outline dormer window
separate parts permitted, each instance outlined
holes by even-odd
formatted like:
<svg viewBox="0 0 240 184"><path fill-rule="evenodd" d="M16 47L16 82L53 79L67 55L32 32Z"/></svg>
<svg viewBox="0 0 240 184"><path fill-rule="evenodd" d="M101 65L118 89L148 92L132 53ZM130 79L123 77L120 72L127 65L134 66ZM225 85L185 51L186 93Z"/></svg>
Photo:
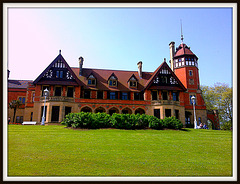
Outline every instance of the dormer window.
<svg viewBox="0 0 240 184"><path fill-rule="evenodd" d="M88 85L93 86L97 85L96 84L96 78L91 74L88 78Z"/></svg>
<svg viewBox="0 0 240 184"><path fill-rule="evenodd" d="M112 74L108 81L109 86L112 87L117 87L117 77L113 74Z"/></svg>
<svg viewBox="0 0 240 184"><path fill-rule="evenodd" d="M132 88L137 88L137 80L135 76L133 75L128 81L129 87Z"/></svg>

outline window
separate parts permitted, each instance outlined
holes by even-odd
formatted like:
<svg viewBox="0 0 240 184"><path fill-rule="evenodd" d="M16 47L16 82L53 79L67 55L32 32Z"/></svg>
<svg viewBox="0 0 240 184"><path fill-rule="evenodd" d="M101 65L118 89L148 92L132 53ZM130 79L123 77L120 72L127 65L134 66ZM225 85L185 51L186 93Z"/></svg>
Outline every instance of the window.
<svg viewBox="0 0 240 184"><path fill-rule="evenodd" d="M67 90L67 97L73 97L74 88L72 87L68 87Z"/></svg>
<svg viewBox="0 0 240 184"><path fill-rule="evenodd" d="M164 100L168 100L168 92L167 91L163 91L162 94L162 99Z"/></svg>
<svg viewBox="0 0 240 184"><path fill-rule="evenodd" d="M175 110L175 115L176 119L179 119L179 110Z"/></svg>
<svg viewBox="0 0 240 184"><path fill-rule="evenodd" d="M55 96L61 96L61 94L62 88L60 87L55 87Z"/></svg>
<svg viewBox="0 0 240 184"><path fill-rule="evenodd" d="M189 83L190 85L194 85L194 79L189 79Z"/></svg>
<svg viewBox="0 0 240 184"><path fill-rule="evenodd" d="M65 116L69 114L70 112L71 114L71 107L65 107Z"/></svg>
<svg viewBox="0 0 240 184"><path fill-rule="evenodd" d="M60 78L63 78L63 71L60 71Z"/></svg>
<svg viewBox="0 0 240 184"><path fill-rule="evenodd" d="M193 71L191 70L189 70L189 76L193 76Z"/></svg>
<svg viewBox="0 0 240 184"><path fill-rule="evenodd" d="M128 100L128 93L124 92L122 94L122 100Z"/></svg>
<svg viewBox="0 0 240 184"><path fill-rule="evenodd" d="M98 91L97 94L97 99L103 99L103 91Z"/></svg>
<svg viewBox="0 0 240 184"><path fill-rule="evenodd" d="M179 101L179 96L178 92L174 92L172 93L173 95L173 101Z"/></svg>
<svg viewBox="0 0 240 184"><path fill-rule="evenodd" d="M89 90L85 90L84 93L84 98L89 99L90 99L91 93Z"/></svg>
<svg viewBox="0 0 240 184"><path fill-rule="evenodd" d="M56 71L56 78L59 78L59 71Z"/></svg>
<svg viewBox="0 0 240 184"><path fill-rule="evenodd" d="M135 92L134 95L134 100L144 100L144 96L142 92Z"/></svg>
<svg viewBox="0 0 240 184"><path fill-rule="evenodd" d="M34 102L35 96L35 92L33 92L32 95L32 102Z"/></svg>
<svg viewBox="0 0 240 184"><path fill-rule="evenodd" d="M135 81L130 81L130 87L137 87L137 82Z"/></svg>
<svg viewBox="0 0 240 184"><path fill-rule="evenodd" d="M116 99L116 93L114 92L110 92L109 95L109 99Z"/></svg>
<svg viewBox="0 0 240 184"><path fill-rule="evenodd" d="M117 86L117 81L115 80L109 80L109 86Z"/></svg>
<svg viewBox="0 0 240 184"><path fill-rule="evenodd" d="M154 109L154 116L158 118L159 120L160 118L160 109Z"/></svg>
<svg viewBox="0 0 240 184"><path fill-rule="evenodd" d="M166 84L167 82L167 77L165 76L161 76L161 83Z"/></svg>
<svg viewBox="0 0 240 184"><path fill-rule="evenodd" d="M108 83L110 87L117 87L117 79L114 75L113 73L112 75L109 79Z"/></svg>
<svg viewBox="0 0 240 184"><path fill-rule="evenodd" d="M92 85L95 86L96 84L96 78L91 74L88 78L88 85Z"/></svg>
<svg viewBox="0 0 240 184"><path fill-rule="evenodd" d="M158 100L158 91L152 91L152 100Z"/></svg>
<svg viewBox="0 0 240 184"><path fill-rule="evenodd" d="M16 123L23 123L23 116L17 116L16 119Z"/></svg>
<svg viewBox="0 0 240 184"><path fill-rule="evenodd" d="M165 117L171 117L171 109L165 109Z"/></svg>
<svg viewBox="0 0 240 184"><path fill-rule="evenodd" d="M25 104L25 97L20 97L17 99L21 102L19 103Z"/></svg>

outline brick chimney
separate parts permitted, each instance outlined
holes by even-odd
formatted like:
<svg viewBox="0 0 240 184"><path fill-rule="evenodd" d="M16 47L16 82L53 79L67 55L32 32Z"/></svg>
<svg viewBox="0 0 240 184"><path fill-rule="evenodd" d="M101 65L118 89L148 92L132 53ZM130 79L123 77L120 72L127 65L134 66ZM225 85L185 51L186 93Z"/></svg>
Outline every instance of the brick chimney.
<svg viewBox="0 0 240 184"><path fill-rule="evenodd" d="M173 58L175 54L175 42L172 41L169 45L170 53L170 65L173 72L174 69L174 65Z"/></svg>
<svg viewBox="0 0 240 184"><path fill-rule="evenodd" d="M138 69L138 73L140 78L142 78L142 61L140 61L137 63Z"/></svg>
<svg viewBox="0 0 240 184"><path fill-rule="evenodd" d="M79 57L79 76L82 76L82 71L83 61L84 61L83 57Z"/></svg>

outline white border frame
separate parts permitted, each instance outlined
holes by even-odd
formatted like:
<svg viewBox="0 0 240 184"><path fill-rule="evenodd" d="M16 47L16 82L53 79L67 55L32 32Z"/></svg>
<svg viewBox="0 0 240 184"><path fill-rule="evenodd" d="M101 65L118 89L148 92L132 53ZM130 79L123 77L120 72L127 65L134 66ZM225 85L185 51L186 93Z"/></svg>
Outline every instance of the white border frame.
<svg viewBox="0 0 240 184"><path fill-rule="evenodd" d="M171 8L208 8L206 7L215 8L227 7L232 8L233 12L233 35L232 39L233 41L232 45L233 71L233 122L233 140L232 144L233 148L233 157L232 161L233 171L233 177L7 177L7 147L8 149L7 134L8 129L7 122L7 98L3 98L3 181L237 181L237 3L173 3L175 4L169 3L110 3L58 3L3 3L3 70L3 95L7 97L7 70L8 52L7 48L8 30L8 8L55 8L64 7L68 8L75 7L82 7L115 8L124 8L128 7L137 8L162 8L166 7Z"/></svg>

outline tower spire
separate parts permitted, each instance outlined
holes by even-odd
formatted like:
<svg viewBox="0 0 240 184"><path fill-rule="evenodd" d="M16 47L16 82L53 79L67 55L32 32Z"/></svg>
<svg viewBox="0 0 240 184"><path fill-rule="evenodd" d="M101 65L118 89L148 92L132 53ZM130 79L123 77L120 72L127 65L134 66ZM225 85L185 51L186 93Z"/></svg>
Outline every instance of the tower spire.
<svg viewBox="0 0 240 184"><path fill-rule="evenodd" d="M183 40L184 38L183 39L182 26L182 20L180 18L181 24L181 40L183 44Z"/></svg>

